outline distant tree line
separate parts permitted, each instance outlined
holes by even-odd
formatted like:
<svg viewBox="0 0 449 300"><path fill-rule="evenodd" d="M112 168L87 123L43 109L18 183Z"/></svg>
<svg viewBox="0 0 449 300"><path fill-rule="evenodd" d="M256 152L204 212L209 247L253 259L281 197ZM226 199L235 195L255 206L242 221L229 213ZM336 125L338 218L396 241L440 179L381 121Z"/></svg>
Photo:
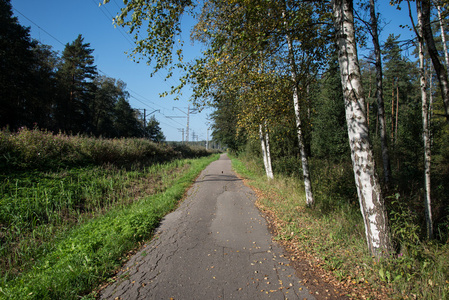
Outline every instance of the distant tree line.
<svg viewBox="0 0 449 300"><path fill-rule="evenodd" d="M80 34L74 41L66 45L61 55L52 50L50 46L42 44L30 38L30 29L20 25L17 18L13 16L10 0L0 0L0 127L7 127L13 131L23 127L33 128L34 127L43 128L56 132L61 131L70 134L86 134L111 138L118 137L147 137L155 141L161 141L165 139L158 122L153 116L147 124L143 124L139 112L131 107L128 101L130 96L123 81L98 74L98 69L94 63L93 50Z"/></svg>

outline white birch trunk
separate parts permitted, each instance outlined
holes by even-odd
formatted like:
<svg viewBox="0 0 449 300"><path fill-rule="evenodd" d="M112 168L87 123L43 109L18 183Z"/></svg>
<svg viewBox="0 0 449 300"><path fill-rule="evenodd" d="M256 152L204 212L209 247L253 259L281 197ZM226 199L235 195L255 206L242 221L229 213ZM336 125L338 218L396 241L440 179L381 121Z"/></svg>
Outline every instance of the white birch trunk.
<svg viewBox="0 0 449 300"><path fill-rule="evenodd" d="M437 76L442 97L445 111L445 116L448 123L449 121L449 82L447 70L445 65L441 63L438 50L435 43L433 34L431 26L431 5L430 0L416 0L415 2L420 11L422 19L421 24L421 36L425 42L426 47L433 64L435 72Z"/></svg>
<svg viewBox="0 0 449 300"><path fill-rule="evenodd" d="M265 120L265 138L266 148L267 166L267 176L269 179L273 179L274 177L272 167L271 155L270 148L269 139L269 135L267 123Z"/></svg>
<svg viewBox="0 0 449 300"><path fill-rule="evenodd" d="M292 58L292 47L291 38L287 37L290 56L290 62L292 70L291 73L292 80L294 84L293 95L293 99L294 107L296 122L296 126L301 158L303 173L305 191L306 199L306 204L311 207L314 203L314 200L311 181L309 168L307 150L306 152L304 137L302 133L302 123L300 114L299 95L297 84L297 74L296 74L294 62Z"/></svg>
<svg viewBox="0 0 449 300"><path fill-rule="evenodd" d="M259 136L261 144L261 148L263 159L264 167L267 177L269 177L268 170L267 161L266 146L265 144L263 131L262 126L263 125L259 124Z"/></svg>
<svg viewBox="0 0 449 300"><path fill-rule="evenodd" d="M431 127L432 114L433 114L432 108L433 106L433 70L431 62L428 63L429 67L429 90L429 97L428 116L429 123L428 125L429 131ZM431 146L432 144L432 137L430 137L431 139Z"/></svg>
<svg viewBox="0 0 449 300"><path fill-rule="evenodd" d="M314 200L311 181L308 161L308 157L307 152L305 146L304 137L302 133L302 124L300 112L299 98L298 83L292 43L291 39L289 34L286 34L288 49L289 62L291 70L291 76L293 84L293 101L295 114L296 124L297 133L301 159L303 172L303 176L306 199L306 203L309 207L314 205ZM285 20L284 24L287 28L287 23ZM285 11L283 14L285 18Z"/></svg>
<svg viewBox="0 0 449 300"><path fill-rule="evenodd" d="M353 13L353 0L332 0L333 12L336 30L340 70L345 104L346 116L353 168L361 212L363 217L368 248L373 255L377 256L390 252L391 246L387 216L376 171L369 137L365 111L365 101L362 86L356 46Z"/></svg>
<svg viewBox="0 0 449 300"><path fill-rule="evenodd" d="M433 226L431 208L431 199L430 195L431 187L431 182L430 177L431 173L430 169L431 165L431 156L430 135L429 128L428 109L429 105L427 99L427 83L425 75L424 56L423 24L422 10L418 2L417 4L418 32L419 54L420 85L421 89L422 107L423 136L424 149L425 195L425 208L427 231L428 238L433 238Z"/></svg>
<svg viewBox="0 0 449 300"><path fill-rule="evenodd" d="M441 34L443 47L444 51L446 67L446 69L448 72L449 75L449 56L446 41L445 36L444 25L442 20L441 11L441 7L439 6L437 6L438 15L440 27Z"/></svg>

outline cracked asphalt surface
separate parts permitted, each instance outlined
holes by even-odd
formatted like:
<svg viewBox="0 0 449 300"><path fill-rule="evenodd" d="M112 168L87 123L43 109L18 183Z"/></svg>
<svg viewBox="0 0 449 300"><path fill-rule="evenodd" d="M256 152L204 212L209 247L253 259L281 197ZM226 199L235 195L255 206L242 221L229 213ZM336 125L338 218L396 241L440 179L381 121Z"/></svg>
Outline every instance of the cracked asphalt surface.
<svg viewBox="0 0 449 300"><path fill-rule="evenodd" d="M283 250L274 242L268 230L266 222L254 204L256 197L252 190L244 185L231 169L231 163L226 154L222 154L220 159L209 165L199 176L178 209L165 217L152 240L131 258L117 275L117 281L107 286L100 294L100 299L280 299L315 299L301 283L294 270L283 256Z"/></svg>

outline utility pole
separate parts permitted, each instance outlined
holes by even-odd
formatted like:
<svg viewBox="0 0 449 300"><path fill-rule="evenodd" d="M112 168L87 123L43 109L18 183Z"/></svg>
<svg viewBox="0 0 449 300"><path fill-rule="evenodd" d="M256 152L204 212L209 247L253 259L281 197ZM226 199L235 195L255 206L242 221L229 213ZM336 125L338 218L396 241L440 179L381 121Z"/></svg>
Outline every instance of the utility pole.
<svg viewBox="0 0 449 300"><path fill-rule="evenodd" d="M187 113L187 119L186 134L186 143L188 143L189 139L188 141L189 126L189 122L190 108L190 104L188 104Z"/></svg>
<svg viewBox="0 0 449 300"><path fill-rule="evenodd" d="M207 128L206 143L206 150L208 150L209 138L208 140L209 128Z"/></svg>
<svg viewBox="0 0 449 300"><path fill-rule="evenodd" d="M146 137L146 130L145 132L146 124L146 117L151 115L156 112L159 112L160 114L160 110L159 109L155 110L154 110L151 112L147 114L146 111L146 109L136 109L140 111L144 110L143 111L143 122L145 135Z"/></svg>
<svg viewBox="0 0 449 300"><path fill-rule="evenodd" d="M187 111L181 110L181 109L177 107L173 107L173 111L175 108L177 109L183 113L186 114L187 120L185 136L186 136L186 143L188 143L189 139L189 122L190 114L195 114L199 111L196 108L190 109L190 104L188 104ZM167 118L185 118L182 116L167 116Z"/></svg>
<svg viewBox="0 0 449 300"><path fill-rule="evenodd" d="M182 144L184 144L184 128L178 128L178 132L182 132Z"/></svg>
<svg viewBox="0 0 449 300"><path fill-rule="evenodd" d="M143 110L144 128L145 126L146 128L146 117L151 115L156 112L159 112L160 114L160 109L154 110L151 112L147 114L146 113L146 109L137 109L139 110Z"/></svg>

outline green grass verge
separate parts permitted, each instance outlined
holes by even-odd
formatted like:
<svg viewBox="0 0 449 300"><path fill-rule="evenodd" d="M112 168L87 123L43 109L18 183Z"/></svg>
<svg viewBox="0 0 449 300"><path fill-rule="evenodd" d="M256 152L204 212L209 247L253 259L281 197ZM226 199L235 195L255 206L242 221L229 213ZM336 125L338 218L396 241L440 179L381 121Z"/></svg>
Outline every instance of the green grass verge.
<svg viewBox="0 0 449 300"><path fill-rule="evenodd" d="M87 299L96 296L90 293L98 284L112 275L114 270L123 263L123 259L127 252L137 247L139 243L150 238L154 229L159 223L162 217L175 208L187 189L202 170L220 156L214 155L209 157L187 161L191 166L179 180L163 192L149 197L144 197L140 200L129 205L115 207L103 215L94 218L79 225L55 238L51 248L40 256L30 270L24 272L12 280L0 279L0 299L79 299L82 295Z"/></svg>
<svg viewBox="0 0 449 300"><path fill-rule="evenodd" d="M275 238L293 252L293 256L305 257L333 276L341 287L348 291L348 295L355 299L383 299L387 297L394 299L449 299L449 245L434 242L414 240L414 244L409 243L397 254L392 254L391 257L378 260L369 255L367 248L363 223L356 200L349 201L337 193L349 186L344 180L343 168L331 168L332 170L322 170L318 180L314 182L316 206L312 209L306 207L304 189L300 179L276 175L274 180L267 181L261 163L244 157L238 158L230 156L234 170L246 179L248 184L259 190L259 207L276 217L277 234ZM402 220L402 230L411 234L409 227L413 225ZM333 184L338 184L340 188L334 189ZM398 230L393 230L395 237Z"/></svg>

